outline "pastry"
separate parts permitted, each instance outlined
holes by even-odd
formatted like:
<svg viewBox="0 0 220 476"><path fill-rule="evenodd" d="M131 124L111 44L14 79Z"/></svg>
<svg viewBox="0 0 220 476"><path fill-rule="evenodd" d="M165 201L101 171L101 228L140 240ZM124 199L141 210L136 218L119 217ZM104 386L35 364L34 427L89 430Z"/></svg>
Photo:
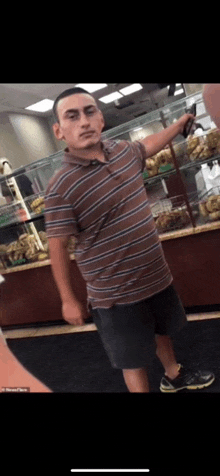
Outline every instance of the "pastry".
<svg viewBox="0 0 220 476"><path fill-rule="evenodd" d="M206 142L210 149L217 149L218 146L220 142L220 131L217 129L213 129L208 132L206 136Z"/></svg>
<svg viewBox="0 0 220 476"><path fill-rule="evenodd" d="M152 168L149 170L148 168L148 176L151 177L158 175L158 169L156 166Z"/></svg>
<svg viewBox="0 0 220 476"><path fill-rule="evenodd" d="M200 212L203 217L208 217L209 215L209 213L206 207L206 202L203 202L199 203L199 208Z"/></svg>
<svg viewBox="0 0 220 476"><path fill-rule="evenodd" d="M187 141L187 154L190 156L193 151L196 147L200 145L200 140L198 136L195 136L189 135Z"/></svg>
<svg viewBox="0 0 220 476"><path fill-rule="evenodd" d="M146 168L148 172L149 177L150 177L154 176L158 174L158 167L157 167L155 159L151 158L150 158L146 160Z"/></svg>
<svg viewBox="0 0 220 476"><path fill-rule="evenodd" d="M43 211L45 207L44 203L44 199L43 197L39 197L35 199L30 205L31 208L34 213L39 214L43 212L41 211Z"/></svg>
<svg viewBox="0 0 220 476"><path fill-rule="evenodd" d="M32 209L34 209L40 205L44 204L44 199L43 197L39 197L35 199L30 205Z"/></svg>
<svg viewBox="0 0 220 476"><path fill-rule="evenodd" d="M216 220L220 218L220 211L216 211L209 214L209 219L212 220Z"/></svg>
<svg viewBox="0 0 220 476"><path fill-rule="evenodd" d="M42 260L48 259L48 254L43 252L42 252L38 254L38 260L40 261L44 261Z"/></svg>
<svg viewBox="0 0 220 476"><path fill-rule="evenodd" d="M210 195L205 202L200 202L199 205L200 214L204 217L208 217L211 220L215 220L220 218L220 195Z"/></svg>
<svg viewBox="0 0 220 476"><path fill-rule="evenodd" d="M156 220L156 225L159 231L163 232L164 231L168 231L177 228L181 228L183 227L190 222L189 213L183 210L175 210L171 212L162 212L158 217Z"/></svg>

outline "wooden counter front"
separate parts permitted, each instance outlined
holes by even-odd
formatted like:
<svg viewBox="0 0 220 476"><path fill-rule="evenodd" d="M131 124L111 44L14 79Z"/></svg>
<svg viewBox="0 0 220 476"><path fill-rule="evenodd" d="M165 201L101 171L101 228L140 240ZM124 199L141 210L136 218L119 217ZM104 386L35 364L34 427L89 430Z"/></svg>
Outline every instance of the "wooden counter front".
<svg viewBox="0 0 220 476"><path fill-rule="evenodd" d="M0 325L1 327L14 325L41 322L54 321L63 319L61 309L61 300L53 277L49 259L47 263L35 263L32 265L26 265L26 269L21 265L22 271L15 268L4 272L5 282L1 284L0 290L1 300ZM87 296L85 283L77 266L75 260L71 260L72 276L72 286L77 297L85 306L86 311L86 296Z"/></svg>
<svg viewBox="0 0 220 476"><path fill-rule="evenodd" d="M192 228L188 228L160 235L164 253L174 278L175 286L185 307L204 305L220 304L220 255L219 251L220 239L220 221ZM1 302L0 327L40 322L62 320L61 301L52 273L49 260L43 262L30 264L6 270L1 271L5 278L5 283L0 285ZM72 255L71 265L72 269L72 284L74 292L79 300L86 306L86 286Z"/></svg>

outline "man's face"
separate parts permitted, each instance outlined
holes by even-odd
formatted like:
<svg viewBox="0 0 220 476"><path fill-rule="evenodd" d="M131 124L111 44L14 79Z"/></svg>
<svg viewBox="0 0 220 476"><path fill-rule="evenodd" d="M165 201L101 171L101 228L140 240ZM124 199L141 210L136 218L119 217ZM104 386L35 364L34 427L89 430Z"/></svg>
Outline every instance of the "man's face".
<svg viewBox="0 0 220 476"><path fill-rule="evenodd" d="M99 111L94 98L87 94L80 93L61 99L58 103L57 108L57 112L59 119L59 123L54 124L53 129L57 139L65 141L69 149L88 149L100 142L102 130L104 126L104 120L101 111Z"/></svg>

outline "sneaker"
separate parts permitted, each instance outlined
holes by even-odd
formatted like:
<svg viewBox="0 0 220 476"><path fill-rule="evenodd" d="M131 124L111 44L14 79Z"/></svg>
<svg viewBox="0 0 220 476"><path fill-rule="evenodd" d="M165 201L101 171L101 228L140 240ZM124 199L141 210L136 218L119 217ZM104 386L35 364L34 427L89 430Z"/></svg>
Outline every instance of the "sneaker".
<svg viewBox="0 0 220 476"><path fill-rule="evenodd" d="M181 364L179 374L176 378L172 380L166 375L162 378L160 385L160 391L168 393L175 393L181 390L186 389L192 390L201 389L210 385L214 382L215 378L214 374L207 371L194 371L184 368Z"/></svg>

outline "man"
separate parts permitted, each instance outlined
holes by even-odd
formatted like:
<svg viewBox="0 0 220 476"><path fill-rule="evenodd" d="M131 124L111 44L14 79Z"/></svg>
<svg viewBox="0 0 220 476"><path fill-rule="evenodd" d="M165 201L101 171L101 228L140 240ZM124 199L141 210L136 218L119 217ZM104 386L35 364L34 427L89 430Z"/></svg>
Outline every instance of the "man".
<svg viewBox="0 0 220 476"><path fill-rule="evenodd" d="M70 263L67 247L69 236L74 235L76 239L75 259L87 286L88 304L104 346L113 367L122 369L125 382L130 392L149 392L148 374L146 368L156 353L165 369L165 375L161 382L160 391L176 391L182 388L202 388L211 384L214 379L213 374L202 372L188 372L176 362L170 335L183 326L186 321L184 310L172 285L172 277L160 243L144 186L142 176L146 158L154 155L178 134L182 132L187 121L195 116L186 114L170 127L139 142L131 143L127 141L101 140L101 133L104 126L104 118L93 97L81 88L73 88L60 94L53 105L56 122L53 126L55 137L66 142L63 166L50 181L45 198L45 219L53 274L59 290L62 301L63 318L72 325L83 325L85 316L82 305L75 298L70 282Z"/></svg>
<svg viewBox="0 0 220 476"><path fill-rule="evenodd" d="M208 113L216 125L219 130L220 128L220 85L219 83L213 84L215 83L211 83L209 84L204 84L203 89L203 97L205 106Z"/></svg>

